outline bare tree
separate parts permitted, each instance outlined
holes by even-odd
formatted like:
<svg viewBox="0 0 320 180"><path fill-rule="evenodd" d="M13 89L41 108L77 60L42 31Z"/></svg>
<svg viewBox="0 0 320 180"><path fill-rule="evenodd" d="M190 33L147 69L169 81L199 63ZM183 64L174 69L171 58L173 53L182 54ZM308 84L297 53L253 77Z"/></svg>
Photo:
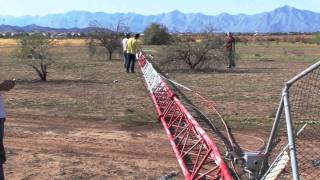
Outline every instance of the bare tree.
<svg viewBox="0 0 320 180"><path fill-rule="evenodd" d="M49 65L53 62L52 61L49 55L49 49L54 45L53 40L47 37L40 34L34 34L30 35L26 34L21 36L18 40L18 45L19 45L14 54L14 56L23 61L33 68L42 81L46 81L48 72L47 70Z"/></svg>
<svg viewBox="0 0 320 180"><path fill-rule="evenodd" d="M124 32L129 32L130 30L127 24L127 22L128 18L126 17L120 17L117 22L115 27L116 27L117 28L113 29L114 31L119 32L126 33ZM114 27L115 26L112 26L110 27Z"/></svg>
<svg viewBox="0 0 320 180"><path fill-rule="evenodd" d="M117 50L121 49L121 35L119 32L109 31L110 32L104 31L98 31L91 34L91 37L97 40L97 45L99 46L103 46L107 51L109 56L109 60L113 59L112 58L113 53Z"/></svg>
<svg viewBox="0 0 320 180"><path fill-rule="evenodd" d="M89 38L88 45L89 46L91 46L91 51L92 49L93 51L92 46L100 46L104 47L107 51L109 56L109 61L110 59L111 61L113 53L121 50L121 38L124 32L128 31L129 28L127 27L125 23L126 19L124 18L120 18L117 23L116 25L111 25L108 27L104 27L101 25L96 21L91 23L91 26L93 26L97 27L97 29L93 34L92 32Z"/></svg>

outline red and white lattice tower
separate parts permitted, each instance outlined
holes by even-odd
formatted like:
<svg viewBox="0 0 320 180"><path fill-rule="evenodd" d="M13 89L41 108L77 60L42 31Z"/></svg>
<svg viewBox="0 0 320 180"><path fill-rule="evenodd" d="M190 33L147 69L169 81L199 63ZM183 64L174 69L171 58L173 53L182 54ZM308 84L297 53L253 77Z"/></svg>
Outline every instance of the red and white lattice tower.
<svg viewBox="0 0 320 180"><path fill-rule="evenodd" d="M233 179L230 173L227 165L224 161L217 146L188 111L162 77L158 73L147 59L145 55L140 54L138 61L144 77L153 102L156 108L157 113L169 139L180 166L186 179L190 180L193 179L214 179L229 180Z"/></svg>

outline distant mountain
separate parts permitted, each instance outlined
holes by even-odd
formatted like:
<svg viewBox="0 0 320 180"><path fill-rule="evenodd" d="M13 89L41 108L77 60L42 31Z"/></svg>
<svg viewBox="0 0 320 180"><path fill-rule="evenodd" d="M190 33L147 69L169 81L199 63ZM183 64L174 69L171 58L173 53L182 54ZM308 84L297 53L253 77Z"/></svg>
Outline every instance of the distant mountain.
<svg viewBox="0 0 320 180"><path fill-rule="evenodd" d="M105 27L111 27L116 25L120 19L125 20L131 31L137 32L141 32L152 23L154 22L163 24L168 27L171 32L200 32L209 26L221 31L244 32L253 32L257 31L262 32L311 32L320 31L320 13L305 10L301 10L288 6L283 6L285 7L278 8L270 12L265 12L257 14L251 15L240 14L236 15L232 15L225 13L211 16L199 13L183 13L177 10L168 13L164 13L156 15L143 15L132 13L117 13L111 14L102 12L92 13L84 11L73 11L63 14L52 14L44 16L23 16L19 17L7 16L0 16L0 24L16 26L27 26L31 24L39 26L62 29L65 28L69 29L74 28L85 28L94 25L99 25Z"/></svg>
<svg viewBox="0 0 320 180"><path fill-rule="evenodd" d="M7 33L14 32L12 33L19 32L28 32L26 33L33 32L39 32L58 33L86 33L93 32L99 29L101 32L101 30L106 31L111 31L107 29L100 29L95 27L77 28L72 28L68 29L64 28L56 28L44 27L32 24L33 25L21 26L2 25L0 25L0 32L3 33Z"/></svg>

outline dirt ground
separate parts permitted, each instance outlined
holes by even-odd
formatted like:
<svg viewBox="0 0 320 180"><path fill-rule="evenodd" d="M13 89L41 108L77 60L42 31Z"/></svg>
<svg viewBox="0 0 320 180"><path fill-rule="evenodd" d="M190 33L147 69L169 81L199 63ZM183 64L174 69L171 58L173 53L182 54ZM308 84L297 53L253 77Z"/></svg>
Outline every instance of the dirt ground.
<svg viewBox="0 0 320 180"><path fill-rule="evenodd" d="M156 179L165 174L174 170L179 171L177 164L166 138L162 130L158 124L149 124L130 128L126 128L127 124L113 123L107 120L96 122L85 122L75 119L45 116L27 116L11 113L6 124L6 139L5 143L7 148L8 158L5 168L7 179Z"/></svg>
<svg viewBox="0 0 320 180"><path fill-rule="evenodd" d="M107 55L100 49L95 57L89 58L86 47L58 47L52 50L54 63L50 66L49 81L44 83L36 80L36 75L28 65L11 60L11 48L4 48L0 48L0 80L11 78L17 78L17 85L15 89L4 96L7 109L7 117L5 135L5 144L7 151L7 162L5 166L6 179L157 179L173 171L180 173L177 179L183 179L176 159L162 126L157 120L156 114L150 98L144 84L141 72L126 75L121 60L106 61ZM239 61L237 69L233 72L215 73L201 73L169 72L169 77L197 90L217 102L224 118L233 123L237 133L243 133L249 129L251 135L261 134L261 138L266 140L268 127L262 130L256 127L264 126L269 127L279 100L281 88L286 80L312 63L312 57L318 56L317 46L311 46L303 49L304 45L288 45L285 59L281 56L268 57L269 51L265 51L264 45L241 46L244 59ZM290 54L290 48L302 50L305 55L299 58L296 54ZM280 48L270 46L270 51ZM250 144L244 148L252 150ZM293 56L294 62L287 56ZM252 52L245 50L256 49Z"/></svg>

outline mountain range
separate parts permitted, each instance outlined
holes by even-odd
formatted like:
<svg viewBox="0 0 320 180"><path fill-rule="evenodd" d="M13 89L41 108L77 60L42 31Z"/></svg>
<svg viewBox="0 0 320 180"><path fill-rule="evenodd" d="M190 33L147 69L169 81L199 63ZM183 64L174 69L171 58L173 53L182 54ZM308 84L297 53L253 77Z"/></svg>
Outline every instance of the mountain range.
<svg viewBox="0 0 320 180"><path fill-rule="evenodd" d="M164 25L168 28L170 32L200 32L209 27L216 29L217 31L246 32L313 32L320 31L320 13L305 10L301 10L290 6L284 6L269 12L265 12L251 15L241 14L233 15L226 13L222 13L218 15L207 15L200 13L183 13L177 10L168 13L164 13L156 15L144 15L133 13L112 13L99 12L93 13L85 11L73 11L61 14L51 14L43 16L23 16L19 17L0 15L0 25L18 26L35 27L39 28L39 26L59 29L86 28L99 25L101 27L115 27L120 20L130 28L130 31L137 32L141 32L152 23L159 23Z"/></svg>

